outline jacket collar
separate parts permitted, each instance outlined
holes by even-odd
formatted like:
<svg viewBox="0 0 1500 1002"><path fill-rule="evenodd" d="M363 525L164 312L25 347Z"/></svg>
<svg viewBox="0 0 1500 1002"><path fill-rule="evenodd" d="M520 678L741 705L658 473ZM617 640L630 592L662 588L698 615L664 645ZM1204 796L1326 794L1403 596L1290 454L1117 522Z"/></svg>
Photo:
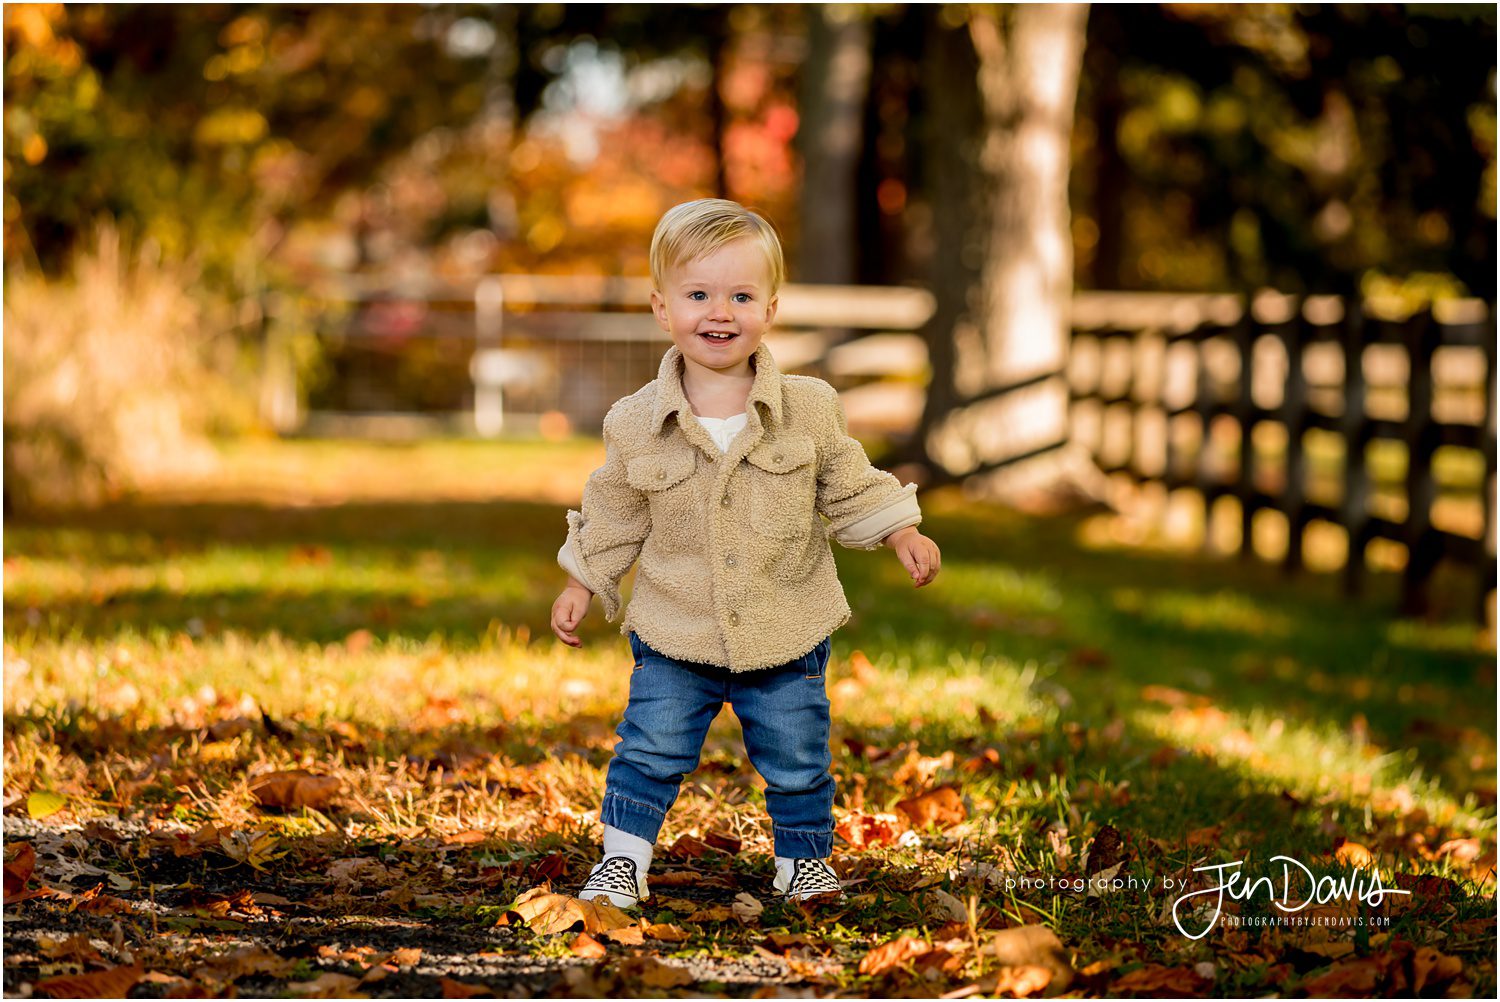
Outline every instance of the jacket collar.
<svg viewBox="0 0 1500 1002"><path fill-rule="evenodd" d="M681 350L674 344L665 353L658 372L656 392L652 415L652 429L659 432L664 422L675 413L681 421L692 412L682 387L684 363ZM782 417L782 376L767 346L762 342L750 359L755 375L746 405L762 404L773 423L780 424Z"/></svg>

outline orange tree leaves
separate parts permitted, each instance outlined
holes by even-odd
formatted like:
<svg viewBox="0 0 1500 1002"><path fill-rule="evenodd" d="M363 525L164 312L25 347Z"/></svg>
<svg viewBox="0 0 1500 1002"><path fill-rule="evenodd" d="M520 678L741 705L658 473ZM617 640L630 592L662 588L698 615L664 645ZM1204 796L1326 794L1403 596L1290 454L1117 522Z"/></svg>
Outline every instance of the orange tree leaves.
<svg viewBox="0 0 1500 1002"><path fill-rule="evenodd" d="M251 788L251 792L261 806L287 809L324 807L339 794L341 782L335 777L313 774L303 769L275 772L258 778Z"/></svg>

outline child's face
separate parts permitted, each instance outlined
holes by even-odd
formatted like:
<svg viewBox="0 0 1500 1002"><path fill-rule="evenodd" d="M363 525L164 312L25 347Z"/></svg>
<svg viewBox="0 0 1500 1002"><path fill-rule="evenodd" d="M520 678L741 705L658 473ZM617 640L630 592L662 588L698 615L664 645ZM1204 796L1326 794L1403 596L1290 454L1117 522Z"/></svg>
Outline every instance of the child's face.
<svg viewBox="0 0 1500 1002"><path fill-rule="evenodd" d="M663 276L664 288L651 292L652 309L660 326L670 335L689 363L727 374L742 374L749 369L748 359L753 355L774 318L778 304L770 289L770 263L750 237L733 241L704 256L670 269ZM710 335L727 333L728 337L714 337Z"/></svg>

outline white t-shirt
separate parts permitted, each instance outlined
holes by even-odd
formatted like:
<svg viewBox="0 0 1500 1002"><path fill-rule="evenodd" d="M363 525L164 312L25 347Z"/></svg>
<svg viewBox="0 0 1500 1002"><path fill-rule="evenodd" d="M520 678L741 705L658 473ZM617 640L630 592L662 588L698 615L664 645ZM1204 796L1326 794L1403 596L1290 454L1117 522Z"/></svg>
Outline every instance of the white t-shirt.
<svg viewBox="0 0 1500 1002"><path fill-rule="evenodd" d="M727 418L697 417L698 421L708 433L721 452L727 452L728 447L736 436L747 424L747 413L742 413Z"/></svg>

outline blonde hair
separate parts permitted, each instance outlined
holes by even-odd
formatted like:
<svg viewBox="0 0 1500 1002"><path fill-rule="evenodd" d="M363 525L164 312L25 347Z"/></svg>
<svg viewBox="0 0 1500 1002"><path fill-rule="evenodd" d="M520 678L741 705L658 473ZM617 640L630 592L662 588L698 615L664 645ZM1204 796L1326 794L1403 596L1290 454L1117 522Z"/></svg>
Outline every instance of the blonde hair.
<svg viewBox="0 0 1500 1002"><path fill-rule="evenodd" d="M762 216L731 200L715 198L705 198L676 205L663 215L654 232L650 253L651 276L658 291L664 288L664 275L667 270L712 253L729 242L746 237L753 238L766 257L771 275L771 295L776 294L786 277L784 258L780 239L772 224Z"/></svg>

